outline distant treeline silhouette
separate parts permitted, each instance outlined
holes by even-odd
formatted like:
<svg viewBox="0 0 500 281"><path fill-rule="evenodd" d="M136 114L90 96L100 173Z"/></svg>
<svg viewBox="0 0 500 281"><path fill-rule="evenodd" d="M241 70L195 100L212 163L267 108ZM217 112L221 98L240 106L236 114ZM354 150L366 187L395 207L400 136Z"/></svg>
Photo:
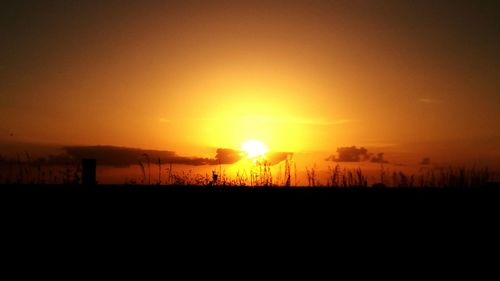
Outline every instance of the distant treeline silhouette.
<svg viewBox="0 0 500 281"><path fill-rule="evenodd" d="M36 159L32 159L28 153L19 154L14 158L9 159L0 155L0 165L16 163L24 163L34 165L61 165L76 164L80 163L81 159L95 159L99 165L118 167L125 167L138 164L146 155L148 159L155 160L159 159L163 163L177 164L195 166L229 164L233 164L245 157L240 150L221 148L216 149L214 158L178 156L174 151L148 150L133 148L110 146L67 146L62 148L66 153L55 155L49 155L45 157L40 157ZM293 153L285 152L277 152L268 154L268 162L272 165L282 162Z"/></svg>

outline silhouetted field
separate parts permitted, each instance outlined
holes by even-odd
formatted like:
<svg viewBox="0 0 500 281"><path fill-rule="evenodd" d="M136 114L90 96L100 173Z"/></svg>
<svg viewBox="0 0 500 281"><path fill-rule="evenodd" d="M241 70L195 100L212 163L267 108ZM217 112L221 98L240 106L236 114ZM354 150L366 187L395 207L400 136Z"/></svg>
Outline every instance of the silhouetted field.
<svg viewBox="0 0 500 281"><path fill-rule="evenodd" d="M235 223L246 225L249 221L254 225L265 225L274 229L285 222L289 225L303 224L308 225L313 223L326 228L335 227L340 222L345 222L349 225L371 225L376 229L380 220L393 220L396 224L412 222L426 225L433 220L437 227L448 224L452 220L461 225L464 220L474 223L484 220L492 221L500 211L500 183L491 183L481 187L467 188L403 188L384 188L362 187L339 188L329 187L219 187L197 186L115 185L0 185L0 210L6 218L10 218L21 224L29 221L45 228L45 221L55 219L59 221L57 226L61 227L68 223L77 224L83 221L89 224L99 223L100 227L106 228L119 222L126 225L133 221L167 228L177 223L183 226L192 227L196 225L207 231L216 225L229 229L227 235L232 235L230 226ZM169 231L181 231L178 227Z"/></svg>
<svg viewBox="0 0 500 281"><path fill-rule="evenodd" d="M322 213L346 214L357 213L370 214L375 211L388 210L387 214L394 215L403 210L420 213L438 208L471 215L473 205L479 205L479 209L500 209L500 185L492 182L491 171L487 168L468 167L423 168L416 174L406 174L401 171L390 171L381 164L378 176L370 183L369 178L361 168L351 169L337 165L328 169L326 179L319 179L319 174L315 167L306 168L306 186L297 185L297 170L295 162L285 160L283 167L273 167L268 163L258 163L247 170L230 177L221 167L210 174L196 174L174 169L172 164L162 165L160 160L156 165L150 161L139 165L141 172L140 178L128 180L123 184L109 185L84 185L83 166L77 162L59 167L42 165L31 162L27 154L26 161L5 162L3 171L0 175L0 207L7 207L7 213L17 210L50 210L57 216L71 209L84 214L106 210L117 210L133 217L145 210L148 214L176 216L191 212L211 218L215 213L222 215L243 213L252 214L271 210L275 213L292 212L292 217L303 216L307 213L316 218ZM100 179L94 178L88 182L94 183ZM37 212L30 211L30 215Z"/></svg>
<svg viewBox="0 0 500 281"><path fill-rule="evenodd" d="M66 185L62 184L56 185L0 185L0 194L6 195L10 194L34 197L38 196L65 195L86 197L115 195L123 197L146 196L155 196L155 200L168 200L172 198L224 198L228 197L233 198L248 196L248 198L311 198L336 201L347 199L364 199L368 198L379 199L424 199L455 198L468 199L476 197L489 197L489 199L500 199L500 183L491 182L479 187L447 187L443 188L433 187L400 187L396 188L382 187L350 187L346 188L338 187L270 187L266 186L258 187L219 186L175 185L95 185L91 186L79 185Z"/></svg>
<svg viewBox="0 0 500 281"><path fill-rule="evenodd" d="M291 187L257 186L250 187L240 186L210 186L188 185L89 185L57 184L6 184L0 185L0 192L11 192L22 193L26 192L37 193L62 192L75 193L105 193L109 192L116 193L124 192L151 193L168 193L191 194L197 193L204 194L226 194L245 193L249 194L253 193L258 194L285 194L289 193L300 194L329 194L336 195L366 193L373 194L396 193L411 193L415 194L422 193L451 193L474 192L480 192L500 190L500 183L496 182L489 182L482 186L472 187L382 187L375 186L369 187L362 186L338 187L331 187L327 186L319 187L301 186Z"/></svg>
<svg viewBox="0 0 500 281"><path fill-rule="evenodd" d="M249 187L261 186L276 187L296 187L307 183L307 187L333 187L340 188L377 186L406 188L411 187L419 188L430 187L437 187L441 188L450 187L477 187L482 186L495 179L491 170L487 167L452 167L421 167L417 173L409 173L398 170L391 170L381 164L378 174L369 176L360 168L350 168L342 167L338 164L333 167L329 166L327 172L323 171L323 177L319 176L320 172L314 167L306 167L305 171L298 171L295 161L284 160L283 165L273 166L266 162L258 162L247 169L238 170L236 174L230 175L220 167L212 169L212 173L192 173L190 169L175 169L172 164L162 164L159 158L156 164L149 160L145 164L139 161L141 175L137 177L124 175L124 180L112 184L139 185L199 186L216 186ZM31 161L28 153L25 160L0 161L0 185L19 184L82 184L82 167L79 161L73 160L64 165L56 166ZM303 174L302 178L298 179L299 172Z"/></svg>

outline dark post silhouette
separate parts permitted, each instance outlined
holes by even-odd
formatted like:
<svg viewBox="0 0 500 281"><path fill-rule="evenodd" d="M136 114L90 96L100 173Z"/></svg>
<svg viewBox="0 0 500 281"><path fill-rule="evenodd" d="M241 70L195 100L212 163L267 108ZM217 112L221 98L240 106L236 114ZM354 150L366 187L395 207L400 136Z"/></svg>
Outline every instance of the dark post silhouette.
<svg viewBox="0 0 500 281"><path fill-rule="evenodd" d="M95 185L97 184L96 177L96 159L82 159L82 184L85 185Z"/></svg>

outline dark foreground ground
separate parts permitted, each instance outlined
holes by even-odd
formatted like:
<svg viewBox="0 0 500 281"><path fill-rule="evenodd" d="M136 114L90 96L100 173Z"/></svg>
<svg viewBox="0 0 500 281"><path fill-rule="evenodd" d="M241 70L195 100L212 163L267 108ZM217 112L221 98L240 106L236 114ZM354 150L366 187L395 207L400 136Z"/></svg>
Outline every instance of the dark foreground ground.
<svg viewBox="0 0 500 281"><path fill-rule="evenodd" d="M326 241L335 241L332 235L346 233L363 241L378 244L377 236L407 239L408 235L416 236L411 243L423 238L442 239L448 240L455 237L468 237L466 233L472 232L482 237L487 234L493 234L500 220L500 184L492 183L482 187L470 188L324 188L295 187L291 188L248 188L226 187L101 185L93 186L61 185L0 185L0 224L6 232L21 229L14 234L30 239L46 232L72 240L76 234L86 237L108 237L112 242L125 236L132 240L124 241L124 246L134 239L147 244L150 235L177 235L210 245L219 238L253 237L249 241L256 238L277 242L289 237L313 244L319 234ZM170 239L168 243L175 245L177 240ZM147 237L134 238L137 233ZM442 231L451 227L445 236ZM476 243L482 239L468 239ZM304 232L307 238L301 238Z"/></svg>
<svg viewBox="0 0 500 281"><path fill-rule="evenodd" d="M443 199L447 197L455 199L495 199L496 196L500 196L500 183L493 182L479 187L461 187L447 188L425 187L398 188L384 187L353 187L345 188L323 187L242 187L207 186L121 185L96 185L92 186L80 185L65 185L61 184L55 185L0 185L0 196L7 198L14 198L51 197L64 196L96 199L102 197L116 196L116 198L127 197L134 198L149 197L156 200L183 199L223 199L227 198L240 199L290 199L339 200L368 198L375 199L395 199L412 200Z"/></svg>
<svg viewBox="0 0 500 281"><path fill-rule="evenodd" d="M500 206L500 183L491 183L481 187L467 188L360 188L294 187L288 188L278 187L274 188L264 187L215 187L193 186L152 186L130 185L98 185L94 186L72 185L0 185L0 205L32 204L47 207L55 205L64 205L70 207L93 204L97 207L102 206L116 206L133 208L142 205L147 208L162 208L179 207L185 209L206 207L210 210L226 207L239 208L249 208L255 210L268 206L277 206L300 207L308 205L313 208L339 208L343 207L354 210L364 208L378 209L394 207L403 208L420 208L424 206L450 206L467 208L478 203L481 207L493 207Z"/></svg>

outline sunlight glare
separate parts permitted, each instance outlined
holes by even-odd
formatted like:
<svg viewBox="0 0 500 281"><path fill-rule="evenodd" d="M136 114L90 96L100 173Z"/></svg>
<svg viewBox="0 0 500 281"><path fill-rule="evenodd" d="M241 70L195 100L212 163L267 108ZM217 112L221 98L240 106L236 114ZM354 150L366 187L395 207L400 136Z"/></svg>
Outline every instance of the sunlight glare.
<svg viewBox="0 0 500 281"><path fill-rule="evenodd" d="M241 150L246 154L246 158L249 159L249 158L264 157L267 152L269 152L268 148L265 144L260 141L256 140L248 140L250 141L246 141L241 147Z"/></svg>

